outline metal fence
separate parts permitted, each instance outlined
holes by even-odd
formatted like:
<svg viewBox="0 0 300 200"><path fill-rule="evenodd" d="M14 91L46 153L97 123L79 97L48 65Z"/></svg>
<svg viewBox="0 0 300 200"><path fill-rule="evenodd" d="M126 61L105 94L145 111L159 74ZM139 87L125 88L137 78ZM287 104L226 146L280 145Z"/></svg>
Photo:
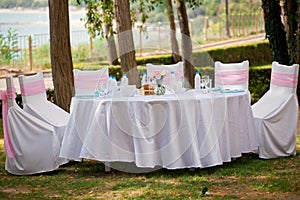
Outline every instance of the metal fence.
<svg viewBox="0 0 300 200"><path fill-rule="evenodd" d="M10 63L10 66L27 67L31 69L37 67L50 68L50 39L49 34L35 34L28 36L18 36L18 41L17 48L13 49L12 48L13 58ZM160 22L156 24L146 24L142 25L136 24L133 29L133 37L137 56L143 56L149 53L154 54L170 52L171 50L171 46L169 36L169 22ZM94 60L107 60L107 50L105 41L100 38L91 39L86 29L81 31L75 31L71 32L71 36L72 57L74 63L78 62ZM220 15L222 16L212 17L198 16L198 17L189 21L189 25L193 47L213 40L222 40L228 38L225 25L225 15ZM254 13L252 14L234 14L229 16L229 30L230 37L239 37L264 32L264 20L262 14ZM181 43L180 29L177 21L176 23L176 33L179 44Z"/></svg>

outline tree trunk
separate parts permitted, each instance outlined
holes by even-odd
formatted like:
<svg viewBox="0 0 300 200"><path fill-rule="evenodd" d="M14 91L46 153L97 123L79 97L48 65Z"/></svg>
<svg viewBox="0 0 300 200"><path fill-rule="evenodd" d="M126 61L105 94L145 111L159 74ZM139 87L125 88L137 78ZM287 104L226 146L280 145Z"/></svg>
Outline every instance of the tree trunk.
<svg viewBox="0 0 300 200"><path fill-rule="evenodd" d="M69 23L69 19L68 0L62 0L58 1L52 0L48 0L49 9L50 27L50 46L51 60L53 81L56 100L57 105L65 110L69 112L71 100L73 94L74 88L73 70L73 66L71 52L70 38Z"/></svg>
<svg viewBox="0 0 300 200"><path fill-rule="evenodd" d="M116 0L114 1L115 11L115 17L117 26L117 30L119 46L119 51L121 63L121 71L128 74L129 82L129 84L135 84L138 88L140 85L140 80L137 68L137 65L135 55L135 51L132 32L132 26L130 14L130 4L129 0Z"/></svg>
<svg viewBox="0 0 300 200"><path fill-rule="evenodd" d="M173 62L176 63L180 61L181 59L180 55L179 50L178 42L176 36L176 28L173 9L172 2L172 0L165 0L166 6L167 6L167 10L170 26L170 36L171 40L172 56Z"/></svg>
<svg viewBox="0 0 300 200"><path fill-rule="evenodd" d="M265 15L265 28L267 38L269 39L273 60L278 62L282 64L289 64L289 59L288 50L286 39L286 33L285 33L283 25L281 21L281 9L279 4L279 0L262 0L262 7L264 11Z"/></svg>
<svg viewBox="0 0 300 200"><path fill-rule="evenodd" d="M297 53L296 63L299 64L300 64L300 0L298 0L298 4L297 13L294 14L298 16L297 25L297 35L296 33L297 46L296 55ZM298 76L298 84L297 89L298 103L300 106L300 76Z"/></svg>
<svg viewBox="0 0 300 200"><path fill-rule="evenodd" d="M296 62L297 58L297 34L297 24L298 26L297 20L298 16L297 15L298 5L297 0L286 0L285 5L286 3L286 9L287 27L289 28L286 28L287 35L287 39L288 51L290 58L290 64L292 64Z"/></svg>
<svg viewBox="0 0 300 200"><path fill-rule="evenodd" d="M297 15L298 15L297 26L297 32L296 36L297 40L297 58L296 63L300 64L300 0L298 0L298 7L296 16ZM299 79L298 84L298 89L300 92L300 86L299 88L300 80L300 76L297 78L299 78L298 81ZM300 102L300 97L298 92L298 94L299 100Z"/></svg>
<svg viewBox="0 0 300 200"><path fill-rule="evenodd" d="M182 54L184 65L184 86L187 88L194 88L194 73L195 73L193 64L192 55L192 44L190 36L188 19L186 11L185 0L180 1L178 0L176 3L178 17L181 31L182 43Z"/></svg>
<svg viewBox="0 0 300 200"><path fill-rule="evenodd" d="M116 46L114 38L112 29L112 25L108 23L105 23L104 25L105 37L107 45L108 51L108 56L109 64L112 65L119 65L118 57L117 53Z"/></svg>
<svg viewBox="0 0 300 200"><path fill-rule="evenodd" d="M297 60L297 41L298 18L297 14L298 6L297 0L282 0L283 11L282 16L283 14L284 23L286 34L288 48L288 52L290 57L290 64L292 64L296 62Z"/></svg>
<svg viewBox="0 0 300 200"><path fill-rule="evenodd" d="M230 34L229 20L229 16L227 15L229 15L228 6L228 0L225 0L225 5L226 19L226 23L225 21L226 27L226 35L227 37L231 37Z"/></svg>

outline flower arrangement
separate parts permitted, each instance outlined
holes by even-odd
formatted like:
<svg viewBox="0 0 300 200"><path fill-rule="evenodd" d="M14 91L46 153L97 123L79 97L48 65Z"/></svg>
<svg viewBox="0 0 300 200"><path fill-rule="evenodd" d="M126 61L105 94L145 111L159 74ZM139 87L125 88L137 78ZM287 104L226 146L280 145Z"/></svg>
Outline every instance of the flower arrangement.
<svg viewBox="0 0 300 200"><path fill-rule="evenodd" d="M165 75L166 77L167 72L163 71L155 70L154 73L153 79L156 81L157 87L155 91L155 94L160 95L164 95L165 93L165 87L163 86L163 82Z"/></svg>
<svg viewBox="0 0 300 200"><path fill-rule="evenodd" d="M153 77L155 80L158 87L161 87L163 82L163 80L167 73L164 71L156 70L154 71L154 75Z"/></svg>

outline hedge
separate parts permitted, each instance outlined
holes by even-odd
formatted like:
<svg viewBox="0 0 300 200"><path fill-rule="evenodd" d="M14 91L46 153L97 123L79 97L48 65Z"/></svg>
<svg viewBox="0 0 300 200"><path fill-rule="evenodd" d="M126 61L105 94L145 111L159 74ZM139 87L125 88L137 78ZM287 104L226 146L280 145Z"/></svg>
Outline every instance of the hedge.
<svg viewBox="0 0 300 200"><path fill-rule="evenodd" d="M205 50L195 50L193 53L193 64L198 67L213 66L215 61L220 61L225 63L236 62L240 62L244 60L249 60L250 66L257 66L262 65L271 64L272 60L272 57L268 41L260 41L262 42L249 43L242 45L218 48ZM141 58L137 58L137 65L145 65L146 63L161 64L173 64L171 53L166 55L160 55Z"/></svg>

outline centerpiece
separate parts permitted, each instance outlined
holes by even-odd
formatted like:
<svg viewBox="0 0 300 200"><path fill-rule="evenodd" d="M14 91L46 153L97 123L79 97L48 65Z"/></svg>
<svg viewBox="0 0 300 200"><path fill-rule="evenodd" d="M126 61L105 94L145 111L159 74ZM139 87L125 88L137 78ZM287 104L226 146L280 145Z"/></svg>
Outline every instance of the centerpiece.
<svg viewBox="0 0 300 200"><path fill-rule="evenodd" d="M156 82L157 86L155 90L155 94L158 95L164 95L166 91L166 89L163 84L163 81L166 75L166 72L157 70L155 70L154 73L154 77L153 77Z"/></svg>

